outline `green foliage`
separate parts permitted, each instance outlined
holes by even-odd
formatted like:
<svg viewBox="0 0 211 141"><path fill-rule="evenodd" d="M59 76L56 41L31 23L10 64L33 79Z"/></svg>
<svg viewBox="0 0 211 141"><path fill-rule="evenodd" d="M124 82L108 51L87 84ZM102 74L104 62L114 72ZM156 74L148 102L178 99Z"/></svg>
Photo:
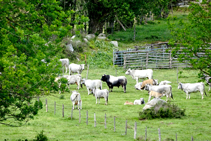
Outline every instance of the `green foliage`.
<svg viewBox="0 0 211 141"><path fill-rule="evenodd" d="M65 99L64 95L60 95L59 99Z"/></svg>
<svg viewBox="0 0 211 141"><path fill-rule="evenodd" d="M48 139L46 135L44 135L43 131L44 133L43 129L41 132L37 134L35 138L37 138L32 141L48 141Z"/></svg>
<svg viewBox="0 0 211 141"><path fill-rule="evenodd" d="M211 75L210 62L211 54L210 45L211 39L209 38L211 35L211 22L209 16L211 13L211 7L207 4L206 4L202 6L201 5L192 3L189 9L190 12L188 16L188 21L179 20L181 21L179 23L175 22L175 18L170 18L169 23L168 21L169 29L170 29L173 36L172 40L170 40L170 45L175 45L173 48L173 55L177 55L177 52L182 52L183 54L178 55L179 61L188 63L191 67L195 69L199 69L201 74L205 73L206 74ZM174 26L179 24L179 27Z"/></svg>
<svg viewBox="0 0 211 141"><path fill-rule="evenodd" d="M164 118L180 118L184 116L185 116L185 109L181 109L177 106L174 104L170 105L172 104L166 103L157 103L153 108L142 111L144 112L139 112L139 119L147 119Z"/></svg>

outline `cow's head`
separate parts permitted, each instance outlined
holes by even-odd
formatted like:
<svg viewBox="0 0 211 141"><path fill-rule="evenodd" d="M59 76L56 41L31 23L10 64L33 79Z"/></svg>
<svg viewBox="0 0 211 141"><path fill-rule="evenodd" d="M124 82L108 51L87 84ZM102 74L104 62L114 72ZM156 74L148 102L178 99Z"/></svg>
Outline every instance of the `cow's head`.
<svg viewBox="0 0 211 141"><path fill-rule="evenodd" d="M146 84L144 90L150 91L149 90L150 85L148 84Z"/></svg>
<svg viewBox="0 0 211 141"><path fill-rule="evenodd" d="M131 69L129 68L125 73L126 75L130 75L131 73Z"/></svg>
<svg viewBox="0 0 211 141"><path fill-rule="evenodd" d="M109 77L110 76L105 74L101 77L101 81L108 81Z"/></svg>
<svg viewBox="0 0 211 141"><path fill-rule="evenodd" d="M180 81L178 84L178 89L182 89L182 83Z"/></svg>

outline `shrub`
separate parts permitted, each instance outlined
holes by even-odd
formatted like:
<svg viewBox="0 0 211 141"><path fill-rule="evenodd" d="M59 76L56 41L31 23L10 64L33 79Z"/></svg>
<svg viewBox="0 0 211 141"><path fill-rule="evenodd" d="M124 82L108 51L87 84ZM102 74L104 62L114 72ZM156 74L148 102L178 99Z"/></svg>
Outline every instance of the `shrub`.
<svg viewBox="0 0 211 141"><path fill-rule="evenodd" d="M185 116L185 109L181 109L177 106L173 104L174 105L172 105L168 103L160 103L156 104L153 108L145 110L146 111L140 112L139 113L139 119L147 119L164 118L182 118L180 117Z"/></svg>
<svg viewBox="0 0 211 141"><path fill-rule="evenodd" d="M42 133L44 132L43 129L40 133L39 132L35 138L37 138L33 141L48 141L48 140L47 136Z"/></svg>

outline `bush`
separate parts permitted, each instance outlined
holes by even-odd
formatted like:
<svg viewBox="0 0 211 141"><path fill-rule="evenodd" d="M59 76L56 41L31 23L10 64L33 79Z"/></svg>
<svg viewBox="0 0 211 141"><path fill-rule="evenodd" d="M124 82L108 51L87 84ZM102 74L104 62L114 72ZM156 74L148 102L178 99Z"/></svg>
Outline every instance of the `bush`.
<svg viewBox="0 0 211 141"><path fill-rule="evenodd" d="M44 132L43 129L40 133L39 132L35 138L37 138L33 141L48 141L48 140L47 136L42 133Z"/></svg>
<svg viewBox="0 0 211 141"><path fill-rule="evenodd" d="M153 107L153 108L145 110L145 111L139 113L139 119L147 119L164 118L182 118L180 117L185 116L185 109L181 109L177 106L173 104L174 105L172 105L168 103L159 103L157 104Z"/></svg>

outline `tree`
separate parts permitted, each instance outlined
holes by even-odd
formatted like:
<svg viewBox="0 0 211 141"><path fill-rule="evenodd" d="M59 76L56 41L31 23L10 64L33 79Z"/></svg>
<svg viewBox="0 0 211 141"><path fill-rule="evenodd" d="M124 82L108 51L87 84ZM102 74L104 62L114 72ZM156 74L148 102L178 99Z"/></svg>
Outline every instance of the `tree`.
<svg viewBox="0 0 211 141"><path fill-rule="evenodd" d="M188 21L184 22L185 21L180 21L179 24L179 28L176 28L174 23L169 18L169 27L170 27L173 38L170 42L171 45L177 44L172 48L173 50L173 55L177 56L180 62L184 62L191 66L191 68L197 69L201 70L199 76L202 76L202 74L206 74L211 76L211 62L210 64L211 56L211 24L211 3L206 3L202 5L198 4L191 3L190 9L189 7L190 12L188 16ZM177 52L182 52L182 54L178 55Z"/></svg>
<svg viewBox="0 0 211 141"><path fill-rule="evenodd" d="M65 47L63 41L65 37L71 36L72 25L70 25L71 21L71 15L75 11L66 10L65 13L60 5L60 1L54 0L46 0L42 1L36 0L22 0L16 1L4 0L0 0L0 67L0 124L7 124L7 120L13 119L16 121L24 121L32 118L37 114L39 109L42 108L42 103L37 101L35 98L40 95L47 94L53 87L55 75L56 76L61 73L61 64L59 60ZM83 24L83 23L77 14L74 22L79 30ZM43 63L41 59L45 59L47 63Z"/></svg>

